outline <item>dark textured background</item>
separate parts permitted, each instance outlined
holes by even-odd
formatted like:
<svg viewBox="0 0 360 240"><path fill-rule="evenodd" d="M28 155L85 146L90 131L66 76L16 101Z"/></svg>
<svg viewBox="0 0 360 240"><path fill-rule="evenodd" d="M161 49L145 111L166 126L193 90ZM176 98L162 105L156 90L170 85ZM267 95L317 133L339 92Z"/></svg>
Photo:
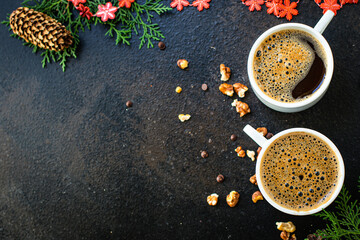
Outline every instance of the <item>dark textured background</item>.
<svg viewBox="0 0 360 240"><path fill-rule="evenodd" d="M167 49L161 52L158 48L138 50L138 40L134 37L131 46L115 46L114 40L104 36L107 27L98 26L82 34L78 58L69 60L65 74L56 62L42 70L40 54L35 55L18 40L10 37L6 26L0 25L0 235L0 239L280 239L275 221L293 221L297 227L296 234L300 240L325 224L316 217L295 217L281 213L264 201L253 204L250 195L258 189L247 181L255 170L255 162L237 157L233 149L239 145L256 151L257 147L241 130L248 123L256 127L265 126L273 133L292 127L308 127L324 133L337 145L343 156L346 167L346 185L354 197L360 198L356 188L359 175L360 69L360 17L359 5L346 5L332 21L324 34L333 50L335 65L333 80L325 97L314 107L301 113L287 114L276 112L263 105L250 89L245 99L253 112L241 119L230 105L232 100L219 92L219 63L225 63L233 72L230 83L241 82L249 85L246 70L246 60L252 44L260 34L269 28L286 21L262 12L252 13L238 0L217 1L213 0L210 9L200 13L194 8L187 8L180 12L174 11L157 19L166 38ZM314 26L323 13L313 1L301 1L298 8L300 14L292 20ZM1 20L19 6L21 1L3 1L0 10ZM238 190L241 196L239 204L234 208L226 206L225 197L231 190ZM214 191L221 196L217 207L207 206L206 197ZM175 64L180 57L190 61L190 68L183 72ZM190 121L182 123L176 118L180 112L192 114ZM223 184L217 183L215 179L220 172L227 178ZM207 150L210 156L206 160L200 157L200 150ZM125 103L128 99L134 102L133 108L126 110ZM229 138L235 132L240 138L232 143ZM209 91L201 91L201 83L208 83ZM180 95L173 90L179 85L184 89Z"/></svg>

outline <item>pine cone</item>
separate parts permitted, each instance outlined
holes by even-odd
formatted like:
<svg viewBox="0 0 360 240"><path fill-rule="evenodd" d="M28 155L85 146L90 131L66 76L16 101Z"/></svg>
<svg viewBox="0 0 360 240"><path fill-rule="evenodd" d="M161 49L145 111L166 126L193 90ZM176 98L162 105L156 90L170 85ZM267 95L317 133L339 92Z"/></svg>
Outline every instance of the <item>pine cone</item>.
<svg viewBox="0 0 360 240"><path fill-rule="evenodd" d="M69 47L72 43L73 38L70 31L67 30L61 23L47 15L41 12L36 11L25 7L20 7L11 13L10 18L10 26L14 33L21 37L27 42L29 42L41 48L46 49L57 51L61 51Z"/></svg>

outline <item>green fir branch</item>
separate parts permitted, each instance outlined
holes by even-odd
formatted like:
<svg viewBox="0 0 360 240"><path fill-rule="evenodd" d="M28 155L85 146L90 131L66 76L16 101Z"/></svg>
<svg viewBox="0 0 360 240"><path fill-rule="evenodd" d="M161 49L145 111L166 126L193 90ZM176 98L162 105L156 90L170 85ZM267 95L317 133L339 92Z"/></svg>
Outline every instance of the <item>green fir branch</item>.
<svg viewBox="0 0 360 240"><path fill-rule="evenodd" d="M46 14L64 24L68 30L72 33L74 43L68 48L62 51L56 52L42 49L41 55L43 58L41 62L43 67L52 62L59 62L64 72L68 58L77 58L77 49L80 42L78 33L85 31L86 28L91 30L91 24L95 25L100 24L108 26L108 30L105 35L110 37L114 37L116 45L121 44L130 45L130 41L133 32L137 35L140 41L139 50L145 45L149 48L154 46L153 42L165 38L160 29L159 25L151 22L155 13L159 15L163 14L173 9L162 4L162 0L144 0L141 4L137 2L132 3L131 9L123 8L117 10L115 19L102 22L100 18L94 17L89 20L80 16L78 11L75 8L72 3L67 0L24 0L21 5ZM105 4L110 1L114 6L118 6L118 0L88 0L85 4L94 15L97 12L99 4ZM40 48L23 40L25 45L30 47L34 53L38 52ZM6 20L1 23L9 27L9 15ZM20 39L20 37L11 35Z"/></svg>
<svg viewBox="0 0 360 240"><path fill-rule="evenodd" d="M319 230L316 231L315 236L319 236L323 239L338 240L346 239L353 240L360 240L360 205L357 200L351 201L351 196L344 186L340 193L335 202L336 206L335 207L336 211L332 212L324 210L314 215L317 216L328 222L325 229ZM360 193L360 185L358 185L358 190ZM360 176L358 181L360 184Z"/></svg>

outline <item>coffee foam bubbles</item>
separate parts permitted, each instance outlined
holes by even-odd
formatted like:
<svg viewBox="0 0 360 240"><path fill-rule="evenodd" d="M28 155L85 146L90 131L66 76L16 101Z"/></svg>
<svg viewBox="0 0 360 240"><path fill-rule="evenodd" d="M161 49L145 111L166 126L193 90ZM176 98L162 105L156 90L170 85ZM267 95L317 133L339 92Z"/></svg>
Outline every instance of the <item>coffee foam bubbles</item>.
<svg viewBox="0 0 360 240"><path fill-rule="evenodd" d="M301 132L297 132L283 136L272 143L263 156L260 169L260 178L266 192L275 202L284 207L291 210L301 210L306 211L314 209L327 202L335 189L338 182L339 163L333 150L322 140L314 135Z"/></svg>
<svg viewBox="0 0 360 240"><path fill-rule="evenodd" d="M303 100L309 96L299 99L294 99L292 96L292 91L296 86L300 82L305 78L311 67L315 58L315 52L324 60L325 54L319 42L306 32L297 30L284 30L273 34L265 39L260 45L256 51L256 55L254 59L254 76L258 85L263 92L270 97L278 101L287 102L294 102ZM310 46L309 42L313 45L314 49Z"/></svg>

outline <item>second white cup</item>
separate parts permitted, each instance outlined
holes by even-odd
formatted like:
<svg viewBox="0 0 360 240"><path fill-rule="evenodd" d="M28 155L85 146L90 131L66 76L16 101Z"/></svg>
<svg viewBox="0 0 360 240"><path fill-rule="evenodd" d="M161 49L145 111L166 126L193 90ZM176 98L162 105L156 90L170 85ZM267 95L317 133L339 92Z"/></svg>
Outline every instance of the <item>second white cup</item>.
<svg viewBox="0 0 360 240"><path fill-rule="evenodd" d="M256 175L257 183L261 193L264 197L272 206L281 211L288 214L295 215L310 215L320 211L324 209L332 203L336 198L340 192L343 185L344 180L345 176L345 169L342 157L339 151L335 145L328 138L322 134L316 131L310 129L304 128L293 128L285 130L275 135L270 139L266 139L262 134L258 132L253 128L249 125L246 125L243 130L246 134L256 142L262 149L257 158L256 169ZM275 202L268 194L265 190L262 181L260 171L261 163L262 165L263 156L266 151L271 145L275 141L281 137L288 134L294 132L301 132L308 133L314 135L324 141L335 153L339 163L338 173L338 178L337 184L335 189L326 201L326 202L318 207L310 210L292 210L284 207Z"/></svg>

